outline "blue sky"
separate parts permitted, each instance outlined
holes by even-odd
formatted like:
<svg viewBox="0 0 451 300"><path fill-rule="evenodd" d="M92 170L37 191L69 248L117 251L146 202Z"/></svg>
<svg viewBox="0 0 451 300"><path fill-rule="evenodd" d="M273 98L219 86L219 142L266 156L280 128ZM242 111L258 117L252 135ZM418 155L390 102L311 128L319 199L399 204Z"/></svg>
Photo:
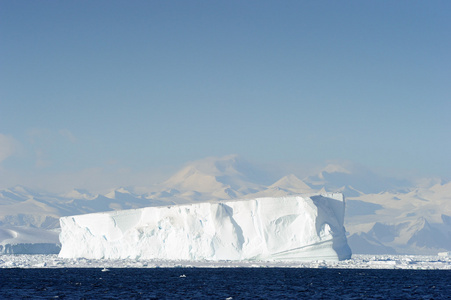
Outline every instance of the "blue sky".
<svg viewBox="0 0 451 300"><path fill-rule="evenodd" d="M84 1L0 1L0 178L3 185L46 183L55 187L66 181L73 181L75 185L93 186L92 177L103 185L125 183L140 178L141 183L154 181L153 175L203 157L237 154L252 161L305 168L331 161L350 161L384 172L451 178L451 55L451 3L446 1Z"/></svg>

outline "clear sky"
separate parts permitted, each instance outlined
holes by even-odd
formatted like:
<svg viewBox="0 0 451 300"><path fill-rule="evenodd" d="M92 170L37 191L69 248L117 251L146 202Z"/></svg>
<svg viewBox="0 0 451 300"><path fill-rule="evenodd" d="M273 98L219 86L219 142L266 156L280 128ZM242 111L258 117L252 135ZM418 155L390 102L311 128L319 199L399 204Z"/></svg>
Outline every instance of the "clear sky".
<svg viewBox="0 0 451 300"><path fill-rule="evenodd" d="M295 166L320 165L330 160L352 161L378 170L451 178L451 1L13 1L0 0L0 187L44 181L55 186L73 180L74 185L117 184L136 179L151 182L154 174L189 161L211 156L237 154L253 161Z"/></svg>

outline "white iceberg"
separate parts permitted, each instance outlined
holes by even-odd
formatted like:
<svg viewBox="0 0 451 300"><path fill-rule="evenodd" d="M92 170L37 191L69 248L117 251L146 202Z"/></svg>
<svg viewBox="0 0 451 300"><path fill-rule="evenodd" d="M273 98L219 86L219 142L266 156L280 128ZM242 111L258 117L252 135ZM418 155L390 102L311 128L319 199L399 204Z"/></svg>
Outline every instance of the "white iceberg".
<svg viewBox="0 0 451 300"><path fill-rule="evenodd" d="M345 203L343 195L338 192L329 194L275 198L262 198L247 200L197 203L184 205L150 207L139 209L107 212L65 217L60 218L61 229L60 240L62 247L59 256L63 258L116 259L131 258L199 261L200 260L289 260L293 261L324 260L342 260L351 258L351 251L348 246L343 224Z"/></svg>
<svg viewBox="0 0 451 300"><path fill-rule="evenodd" d="M23 226L5 226L0 228L0 255L3 254L59 254L61 246L58 241L59 230L55 229L50 229L48 230L40 228L35 228Z"/></svg>

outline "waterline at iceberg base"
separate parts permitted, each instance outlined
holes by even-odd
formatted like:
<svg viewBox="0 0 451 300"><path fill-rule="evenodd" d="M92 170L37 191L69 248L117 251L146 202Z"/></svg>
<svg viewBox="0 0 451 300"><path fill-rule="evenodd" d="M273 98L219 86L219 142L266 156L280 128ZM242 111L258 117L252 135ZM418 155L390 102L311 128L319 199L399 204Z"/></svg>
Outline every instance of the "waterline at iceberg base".
<svg viewBox="0 0 451 300"><path fill-rule="evenodd" d="M197 203L182 205L150 207L139 209L107 212L65 217L60 218L61 229L60 240L62 247L59 256L63 258L116 259L133 258L178 260L230 260L234 261L247 260L302 261L325 260L337 261L351 258L351 251L347 243L344 226L344 214L345 204L343 195L338 192L318 195L307 195L276 198L262 198L230 201Z"/></svg>

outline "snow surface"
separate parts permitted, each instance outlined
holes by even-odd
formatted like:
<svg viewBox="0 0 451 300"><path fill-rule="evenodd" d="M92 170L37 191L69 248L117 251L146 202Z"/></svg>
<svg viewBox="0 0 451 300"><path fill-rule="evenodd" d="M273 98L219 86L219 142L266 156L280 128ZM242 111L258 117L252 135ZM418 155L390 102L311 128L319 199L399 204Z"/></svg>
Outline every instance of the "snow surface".
<svg viewBox="0 0 451 300"><path fill-rule="evenodd" d="M43 243L54 253L59 245L59 217L115 210L135 209L152 206L159 206L239 199L252 199L266 197L282 197L310 193L342 192L346 197L346 208L345 225L347 232L347 241L353 253L364 254L385 254L434 255L438 253L451 251L451 182L435 178L430 178L415 182L395 179L376 174L367 169L349 164L327 166L316 174L301 179L293 175L285 175L273 169L262 169L235 156L227 156L222 158L209 158L191 162L165 182L141 187L134 186L120 187L98 194L79 189L63 194L57 194L47 191L34 190L27 187L18 186L0 190L0 254L9 253L19 254L30 253L41 253Z"/></svg>
<svg viewBox="0 0 451 300"><path fill-rule="evenodd" d="M236 267L259 268L281 267L286 268L328 268L351 269L392 269L451 270L451 257L408 255L353 255L352 259L341 261L333 261L317 260L308 262L280 261L209 261L205 260L199 261L178 260L134 259L97 259L75 258L62 258L55 255L0 255L0 268L99 268L99 273L106 268L175 268L183 267L193 268L231 268Z"/></svg>
<svg viewBox="0 0 451 300"><path fill-rule="evenodd" d="M0 229L0 254L58 254L61 247L57 239L60 231L56 229L52 230L43 230L36 228L21 226L6 226Z"/></svg>
<svg viewBox="0 0 451 300"><path fill-rule="evenodd" d="M64 217L60 218L61 228L60 239L62 246L59 256L63 258L114 259L138 258L143 259L163 259L170 260L179 259L196 261L203 260L230 260L234 261L247 260L290 260L294 261L329 260L342 260L351 258L351 251L347 244L344 226L344 211L345 205L343 195L338 192L329 194L275 198L260 198L249 200L197 203L185 205L165 206Z"/></svg>

